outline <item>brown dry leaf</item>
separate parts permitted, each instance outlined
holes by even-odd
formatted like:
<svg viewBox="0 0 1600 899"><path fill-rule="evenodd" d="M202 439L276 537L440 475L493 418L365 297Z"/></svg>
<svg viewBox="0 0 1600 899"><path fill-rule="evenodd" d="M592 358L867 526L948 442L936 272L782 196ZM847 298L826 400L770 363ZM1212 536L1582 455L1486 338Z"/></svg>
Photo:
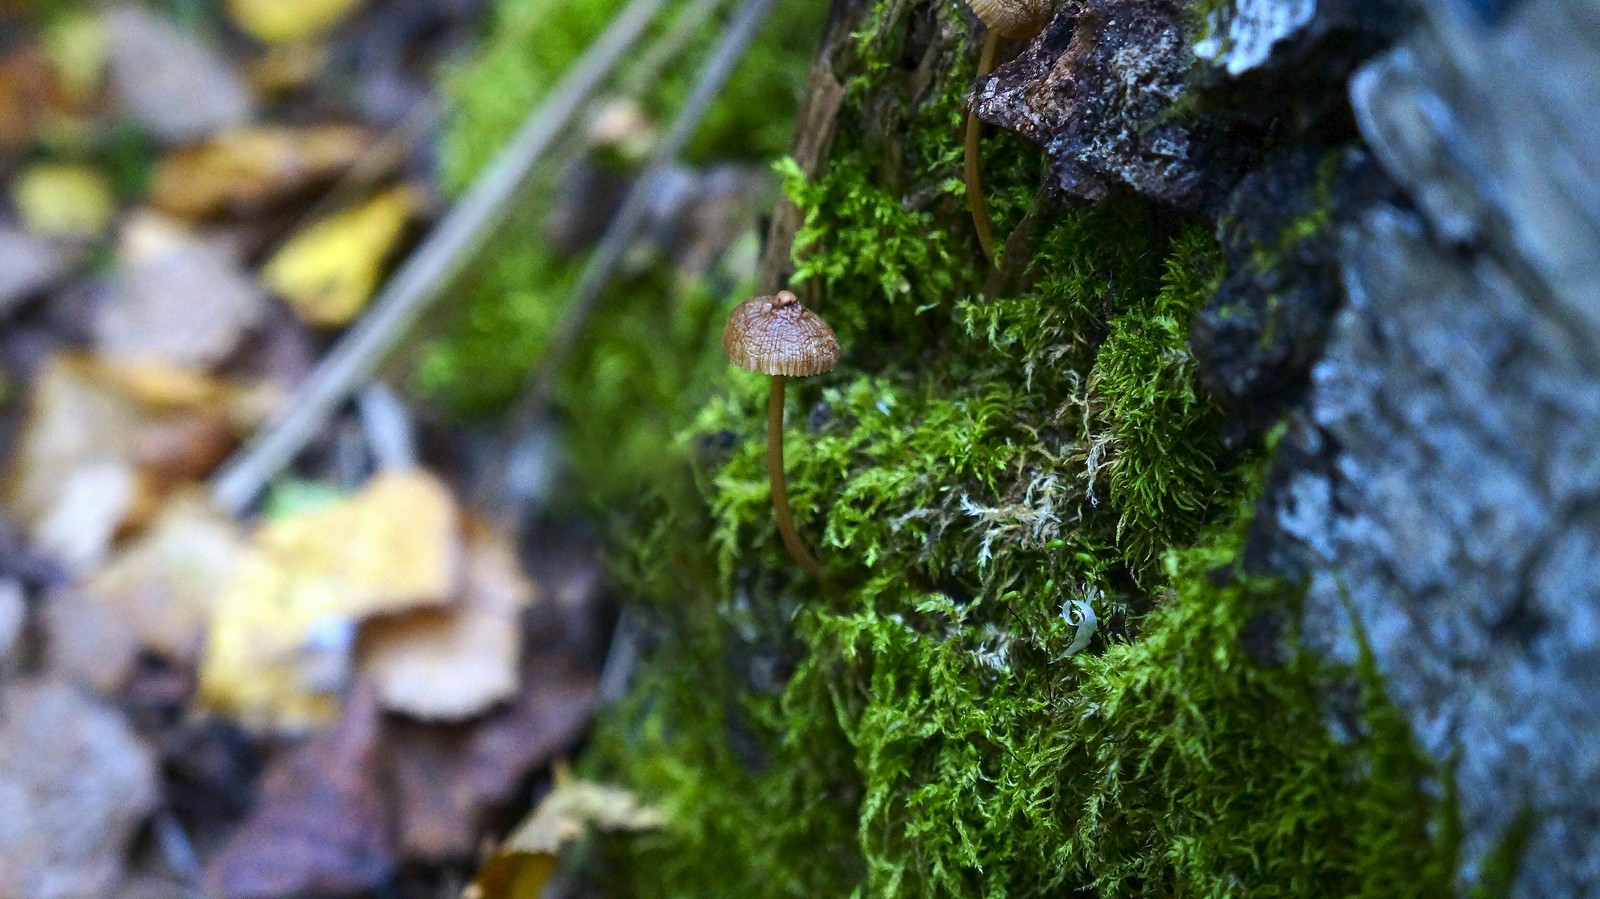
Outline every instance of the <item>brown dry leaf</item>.
<svg viewBox="0 0 1600 899"><path fill-rule="evenodd" d="M371 143L365 130L353 126L327 125L303 128L259 126L224 132L201 144L178 151L163 162L152 175L151 202L161 211L186 218L202 218L223 214L246 215L336 175L356 161Z"/></svg>
<svg viewBox="0 0 1600 899"><path fill-rule="evenodd" d="M23 225L33 233L51 237L88 238L97 236L105 230L116 211L112 189L106 178L96 170L84 165L61 163L37 163L19 172L11 186L13 201Z"/></svg>
<svg viewBox="0 0 1600 899"><path fill-rule="evenodd" d="M337 725L271 765L262 780L256 810L207 864L204 878L208 894L226 899L253 899L297 895L347 895L377 889L390 878L397 864L391 836L392 822L383 782L380 712L370 690L358 688Z"/></svg>
<svg viewBox="0 0 1600 899"><path fill-rule="evenodd" d="M68 685L50 682L16 681L0 689L0 825L0 896L34 899L77 899L108 894L124 878L124 857L141 821L158 800L156 770L148 751L117 712Z"/></svg>
<svg viewBox="0 0 1600 899"><path fill-rule="evenodd" d="M227 0L228 12L241 29L269 44L312 38L338 24L359 4L360 0Z"/></svg>
<svg viewBox="0 0 1600 899"><path fill-rule="evenodd" d="M480 870L472 886L465 892L468 899L538 899L562 848L592 829L608 832L638 832L661 828L668 820L661 811L640 804L632 794L620 788L586 781L559 782Z"/></svg>
<svg viewBox="0 0 1600 899"><path fill-rule="evenodd" d="M125 680L139 649L155 652L185 667L194 663L215 603L225 593L243 558L246 544L238 524L211 506L203 495L196 492L182 495L167 503L145 533L132 541L83 583L52 597L47 609L51 617L49 661L53 670L104 690L114 690ZM106 639L87 639L92 634L106 635Z"/></svg>
<svg viewBox="0 0 1600 899"><path fill-rule="evenodd" d="M202 368L214 367L231 353L247 333L262 324L269 307L268 298L224 243L199 237L163 218L148 213L133 216L123 228L120 249L123 265L94 321L96 348L106 357L133 362L160 362Z"/></svg>
<svg viewBox="0 0 1600 899"><path fill-rule="evenodd" d="M260 402L254 393L205 376L167 367L145 366L133 368L64 352L48 359L35 379L28 412L5 485L6 506L38 546L70 570L81 571L96 566L116 533L138 511L154 512L152 501L180 482L202 476L232 447L244 418L257 413Z"/></svg>
<svg viewBox="0 0 1600 899"><path fill-rule="evenodd" d="M384 265L411 219L425 207L425 194L419 187L401 186L387 190L363 204L316 223L294 236L268 261L261 274L263 282L283 297L307 323L326 327L345 325L360 312L375 290Z"/></svg>
<svg viewBox="0 0 1600 899"><path fill-rule="evenodd" d="M458 507L445 485L423 470L381 472L356 496L334 505L268 520L256 533L229 591L219 600L200 669L201 702L257 727L292 732L325 723L337 709L337 695L347 677L356 625L368 617L445 604L455 592L462 554Z"/></svg>
<svg viewBox="0 0 1600 899"><path fill-rule="evenodd" d="M20 151L32 143L41 125L61 99L56 74L48 58L39 47L25 46L0 55L0 154Z"/></svg>
<svg viewBox="0 0 1600 899"><path fill-rule="evenodd" d="M374 682L385 708L428 720L459 720L473 716L516 693L521 642L520 614L533 598L533 584L524 576L509 538L479 525L468 529L463 585L456 603L448 609L426 610L372 620L361 629L360 668L363 675Z"/></svg>
<svg viewBox="0 0 1600 899"><path fill-rule="evenodd" d="M104 12L104 27L109 40L109 71L112 84L135 117L152 135L166 143L187 143L251 120L255 101L231 62L216 48L147 9L132 5L120 5Z"/></svg>
<svg viewBox="0 0 1600 899"><path fill-rule="evenodd" d="M403 718L390 718L388 743L394 760L394 781L402 811L401 839L406 858L428 863L468 857L477 846L487 817L517 797L528 774L579 739L592 713L598 692L595 672L586 657L580 657L556 635L534 635L519 672L523 687L511 701L468 723L455 725L426 724Z"/></svg>

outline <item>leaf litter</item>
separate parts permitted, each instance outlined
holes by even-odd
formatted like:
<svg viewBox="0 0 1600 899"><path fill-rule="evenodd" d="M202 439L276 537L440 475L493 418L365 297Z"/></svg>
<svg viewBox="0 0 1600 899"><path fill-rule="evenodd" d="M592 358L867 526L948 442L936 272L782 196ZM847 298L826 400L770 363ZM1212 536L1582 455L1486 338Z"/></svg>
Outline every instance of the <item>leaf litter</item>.
<svg viewBox="0 0 1600 899"><path fill-rule="evenodd" d="M375 467L379 440L346 414L317 440L265 506L240 519L214 508L203 485L223 458L278 412L315 351L359 316L413 233L437 212L427 146L394 147L392 110L401 76L426 85L436 74L398 71L427 55L386 50L370 85L349 85L345 60L413 30L378 24L398 16L451 25L453 46L479 26L470 15L415 11L398 0L235 0L170 16L150 5L70 6L37 21L0 8L0 27L19 26L0 54L0 170L9 204L0 211L0 315L19 327L0 341L0 427L9 438L0 493L0 808L0 896L330 896L390 888L420 868L468 882L477 858L528 806L529 784L581 741L599 699L603 583L592 556L566 558L581 588L541 588L524 568L532 548L459 503L462 435L431 429L422 467ZM540 859L589 826L626 830L659 825L658 813L609 787L561 785L493 859ZM617 141L644 151L637 121L616 119Z"/></svg>

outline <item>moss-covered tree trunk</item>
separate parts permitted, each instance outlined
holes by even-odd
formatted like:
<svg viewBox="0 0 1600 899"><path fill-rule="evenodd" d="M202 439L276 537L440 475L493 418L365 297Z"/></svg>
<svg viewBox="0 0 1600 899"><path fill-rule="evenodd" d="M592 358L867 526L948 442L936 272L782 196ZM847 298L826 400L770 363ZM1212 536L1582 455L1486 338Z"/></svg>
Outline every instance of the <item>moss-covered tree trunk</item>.
<svg viewBox="0 0 1600 899"><path fill-rule="evenodd" d="M788 473L800 531L831 573L824 587L789 561L773 524L765 467L765 379L713 365L715 320L666 349L714 373L663 399L678 438L654 454L646 500L618 499L610 513L624 524L617 573L636 600L644 660L625 701L606 716L587 766L667 806L674 823L659 835L596 848L628 858L591 869L642 895L1436 896L1478 888L1551 896L1600 892L1597 590L1594 440L1600 284L1599 29L1593 8L1575 0L1361 2L1066 0L1036 40L1004 43L998 72L975 78L982 28L961 0L835 0L808 80L757 287L791 286L835 327L845 352L836 372L790 384ZM979 251L960 176L968 99L992 128L982 142L985 193L1004 245L996 268Z"/></svg>

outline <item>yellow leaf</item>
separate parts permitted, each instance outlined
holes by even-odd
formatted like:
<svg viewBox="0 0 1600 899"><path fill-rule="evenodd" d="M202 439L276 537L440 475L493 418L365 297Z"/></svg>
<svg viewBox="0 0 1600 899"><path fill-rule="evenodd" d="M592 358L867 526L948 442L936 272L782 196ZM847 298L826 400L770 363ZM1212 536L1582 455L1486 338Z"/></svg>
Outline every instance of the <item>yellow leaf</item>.
<svg viewBox="0 0 1600 899"><path fill-rule="evenodd" d="M455 590L462 551L457 507L446 486L423 470L381 472L357 496L333 505L270 519L254 534L235 581L219 602L200 668L200 701L259 727L289 732L328 722L337 709L337 695L347 678L355 629L362 619L446 603Z"/></svg>
<svg viewBox="0 0 1600 899"><path fill-rule="evenodd" d="M331 28L345 18L358 4L360 0L228 0L227 9L240 28L267 43L277 43L313 37Z"/></svg>
<svg viewBox="0 0 1600 899"><path fill-rule="evenodd" d="M226 132L203 143L177 152L163 161L152 177L151 202L164 212L189 218L201 218L227 213L250 213L284 196L330 178L356 161L369 144L367 132L352 126L331 125L306 128L252 127Z"/></svg>
<svg viewBox="0 0 1600 899"><path fill-rule="evenodd" d="M337 326L349 322L369 300L377 284L384 261L389 256L409 220L423 207L423 194L418 188L403 186L386 191L362 205L313 224L289 240L269 261L261 274L264 282L279 294L309 323L322 326Z"/></svg>
<svg viewBox="0 0 1600 899"><path fill-rule="evenodd" d="M38 163L18 175L13 187L13 199L24 226L34 233L56 237L93 237L102 233L115 213L115 202L109 182L94 169L82 165L55 163Z"/></svg>
<svg viewBox="0 0 1600 899"><path fill-rule="evenodd" d="M631 792L591 781L559 782L484 865L465 894L466 899L538 899L562 848L592 829L607 832L637 832L661 828L668 820L658 809L640 804Z"/></svg>

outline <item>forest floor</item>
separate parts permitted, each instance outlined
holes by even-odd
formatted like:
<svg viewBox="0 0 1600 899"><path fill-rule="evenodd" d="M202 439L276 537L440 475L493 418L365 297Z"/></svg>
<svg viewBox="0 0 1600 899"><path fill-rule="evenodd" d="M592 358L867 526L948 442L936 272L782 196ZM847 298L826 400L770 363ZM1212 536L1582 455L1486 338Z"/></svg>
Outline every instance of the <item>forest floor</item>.
<svg viewBox="0 0 1600 899"><path fill-rule="evenodd" d="M377 894L398 897L503 895L516 877L542 878L549 855L582 820L646 828L656 817L624 793L550 774L583 736L598 700L612 617L591 538L556 520L522 541L478 511L468 493L492 442L409 395L375 381L339 410L257 500L220 503L212 479L230 456L280 417L389 274L447 209L435 149L450 103L435 89L487 28L487 5L473 0L239 0L217 5L176 0L151 6L0 5L0 434L6 466L0 533L0 895L44 899ZM546 801L476 888L476 871L540 795ZM608 109L611 130L648 127L635 108Z"/></svg>

